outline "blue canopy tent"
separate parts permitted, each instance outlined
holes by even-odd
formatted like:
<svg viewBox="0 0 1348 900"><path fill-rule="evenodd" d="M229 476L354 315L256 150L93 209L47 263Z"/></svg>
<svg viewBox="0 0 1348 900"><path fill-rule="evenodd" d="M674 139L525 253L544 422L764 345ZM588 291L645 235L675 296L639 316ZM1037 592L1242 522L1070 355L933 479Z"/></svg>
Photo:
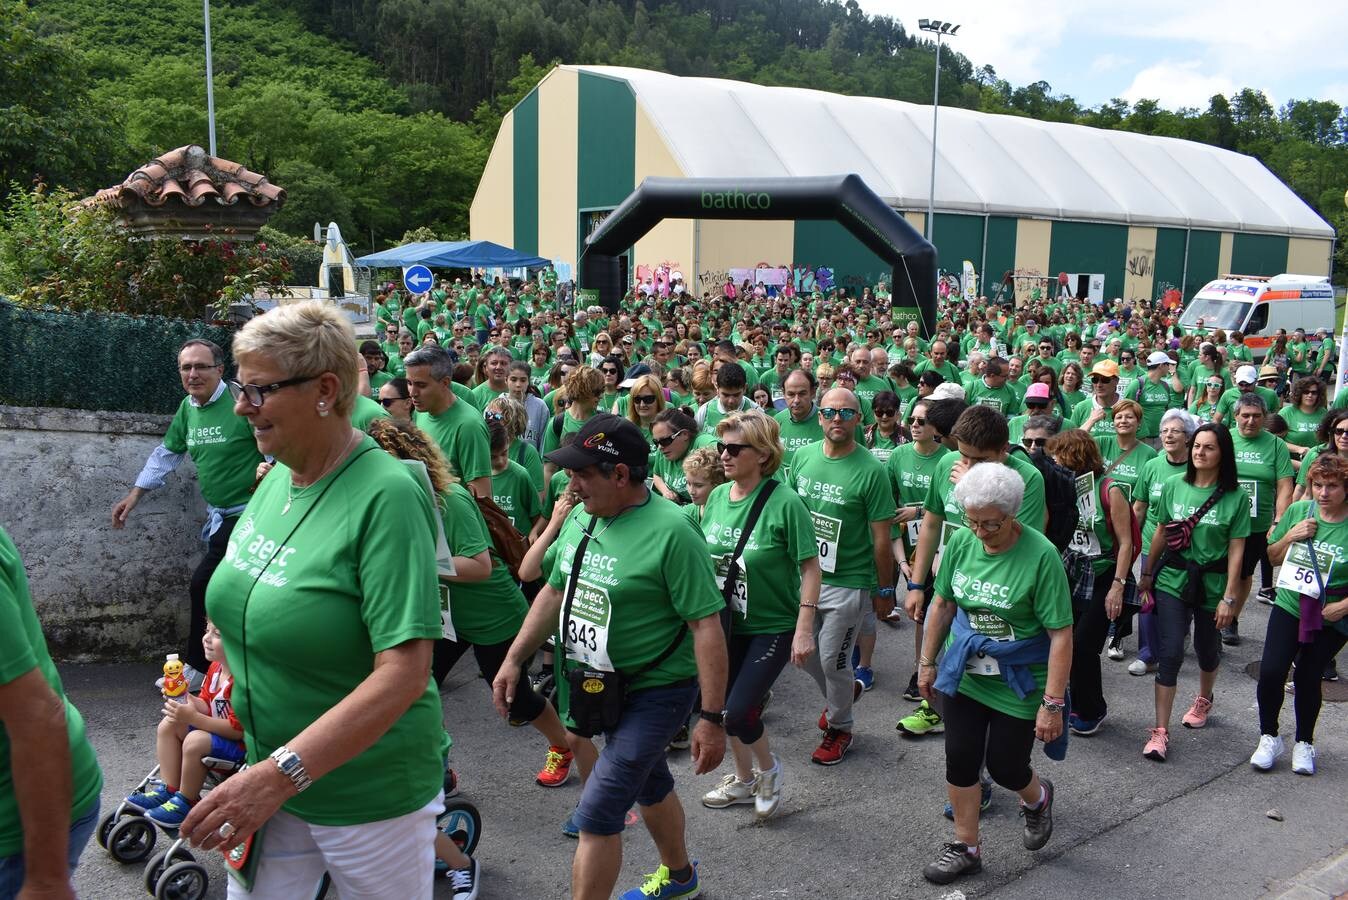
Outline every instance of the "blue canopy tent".
<svg viewBox="0 0 1348 900"><path fill-rule="evenodd" d="M417 264L441 268L505 268L546 267L551 261L545 258L525 254L489 241L480 240L451 242L416 242L360 257L354 261L360 265L372 267L400 268Z"/></svg>

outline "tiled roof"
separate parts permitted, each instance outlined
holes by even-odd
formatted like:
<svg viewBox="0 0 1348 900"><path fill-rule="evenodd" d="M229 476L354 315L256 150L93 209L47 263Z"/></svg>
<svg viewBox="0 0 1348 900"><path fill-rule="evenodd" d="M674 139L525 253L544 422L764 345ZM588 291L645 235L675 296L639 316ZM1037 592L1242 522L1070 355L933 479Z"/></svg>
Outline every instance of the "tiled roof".
<svg viewBox="0 0 1348 900"><path fill-rule="evenodd" d="M189 207L199 207L208 202L228 206L244 201L256 207L283 204L286 195L284 189L270 183L265 176L253 172L238 163L209 156L200 146L188 145L168 152L134 171L119 185L101 190L94 195L93 202L106 203L118 208L125 208L142 203L156 208L175 200Z"/></svg>

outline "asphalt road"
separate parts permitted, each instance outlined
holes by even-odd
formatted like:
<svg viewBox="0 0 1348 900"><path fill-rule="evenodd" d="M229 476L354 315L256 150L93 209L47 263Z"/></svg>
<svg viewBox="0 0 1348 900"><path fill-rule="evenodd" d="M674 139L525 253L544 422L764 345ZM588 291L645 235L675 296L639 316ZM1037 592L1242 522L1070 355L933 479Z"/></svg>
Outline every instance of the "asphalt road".
<svg viewBox="0 0 1348 900"><path fill-rule="evenodd" d="M1344 809L1348 794L1348 705L1326 702L1317 734L1320 773L1310 779L1290 773L1290 751L1273 774L1253 773L1246 762L1258 737L1253 681L1243 669L1259 657L1267 608L1252 603L1243 619L1244 645L1227 651L1208 728L1194 732L1179 727L1178 718L1197 688L1197 667L1190 656L1181 675L1170 761L1159 765L1140 756L1152 717L1151 679L1128 676L1125 662L1103 661L1111 715L1097 737L1072 740L1068 759L1055 764L1036 750L1033 764L1057 784L1056 831L1047 847L1035 855L1023 849L1014 796L998 788L984 824L985 871L945 889L926 884L919 871L953 834L939 812L945 799L942 738L902 739L893 725L913 707L900 697L912 664L911 626L881 632L876 685L857 705L857 741L842 765L827 769L809 764L821 702L812 680L790 667L782 676L766 720L773 746L786 767L785 799L781 813L763 827L753 823L752 807L705 809L698 800L719 778L692 775L686 752L671 757L687 816L690 851L700 860L704 897L743 900L762 898L1006 898L1261 897L1310 867L1345 850ZM545 749L532 729L513 730L496 717L468 656L459 665L443 692L446 718L455 741L451 762L461 775L464 796L479 806L485 825L478 856L484 871L483 899L566 897L574 843L557 829L579 794L578 779L559 789L541 789L532 781ZM105 772L104 809L126 794L153 764L153 739L159 701L152 687L156 664L78 665L61 668L68 692L85 716ZM82 898L143 898L141 866L122 868L91 842L76 877ZM635 885L658 864L648 834L639 826L628 830L620 889ZM224 897L225 878L218 856L206 861L212 873L209 897ZM1291 745L1290 696L1282 720ZM449 897L446 885L438 885L436 897ZM1283 821L1266 817L1275 808Z"/></svg>

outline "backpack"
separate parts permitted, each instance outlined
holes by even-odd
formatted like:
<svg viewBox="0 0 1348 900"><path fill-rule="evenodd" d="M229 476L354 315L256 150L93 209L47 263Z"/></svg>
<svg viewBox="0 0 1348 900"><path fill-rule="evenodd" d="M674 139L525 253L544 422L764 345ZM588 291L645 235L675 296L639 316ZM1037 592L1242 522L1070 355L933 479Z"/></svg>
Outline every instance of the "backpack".
<svg viewBox="0 0 1348 900"><path fill-rule="evenodd" d="M1027 453L1023 447L1016 447L1011 451L1025 455L1044 479L1046 509L1048 517L1044 533L1060 552L1068 547L1077 528L1080 515L1078 507L1075 480L1073 473L1053 460L1044 452Z"/></svg>
<svg viewBox="0 0 1348 900"><path fill-rule="evenodd" d="M526 553L526 545L523 537L516 529L511 519L497 505L491 497L474 497L492 542L492 550L508 568L512 577L518 581L519 568Z"/></svg>
<svg viewBox="0 0 1348 900"><path fill-rule="evenodd" d="M1114 555L1116 559L1119 545L1118 537L1114 532L1112 518L1109 513L1108 488L1115 483L1112 479L1105 477L1100 481L1100 507L1102 511L1113 541ZM1132 539L1132 549L1130 565L1137 560L1141 553L1141 532L1139 523L1130 500L1128 505L1130 524L1130 532Z"/></svg>

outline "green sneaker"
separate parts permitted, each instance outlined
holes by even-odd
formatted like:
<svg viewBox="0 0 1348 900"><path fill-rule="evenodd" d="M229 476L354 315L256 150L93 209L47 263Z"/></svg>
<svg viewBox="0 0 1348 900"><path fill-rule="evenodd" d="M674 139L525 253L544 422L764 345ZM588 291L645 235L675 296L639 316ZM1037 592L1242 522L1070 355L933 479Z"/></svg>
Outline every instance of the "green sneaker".
<svg viewBox="0 0 1348 900"><path fill-rule="evenodd" d="M903 734L914 737L942 733L944 729L942 718L931 706L928 701L923 700L911 714L899 720L896 727Z"/></svg>

